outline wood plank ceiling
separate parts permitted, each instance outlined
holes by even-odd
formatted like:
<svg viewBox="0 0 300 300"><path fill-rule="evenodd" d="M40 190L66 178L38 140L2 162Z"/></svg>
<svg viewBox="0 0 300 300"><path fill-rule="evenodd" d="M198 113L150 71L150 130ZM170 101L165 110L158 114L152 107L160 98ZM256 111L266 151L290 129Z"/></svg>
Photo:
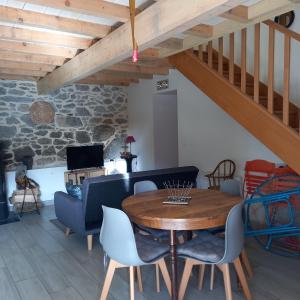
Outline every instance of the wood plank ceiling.
<svg viewBox="0 0 300 300"><path fill-rule="evenodd" d="M195 1L187 0L183 1L175 0L142 0L136 1L138 5L136 21L137 41L140 47L140 56L138 64L133 64L130 59L131 37L129 27L129 10L127 0L112 0L108 1L94 0L30 0L22 1L0 0L0 79L37 80L40 93L47 93L61 86L72 82L119 85L128 85L141 79L150 79L155 74L167 75L170 67L167 57L171 55L199 45L226 34L243 28L250 24L263 21L280 13L288 11L298 4L300 0L203 0ZM161 17L161 22L156 21Z"/></svg>

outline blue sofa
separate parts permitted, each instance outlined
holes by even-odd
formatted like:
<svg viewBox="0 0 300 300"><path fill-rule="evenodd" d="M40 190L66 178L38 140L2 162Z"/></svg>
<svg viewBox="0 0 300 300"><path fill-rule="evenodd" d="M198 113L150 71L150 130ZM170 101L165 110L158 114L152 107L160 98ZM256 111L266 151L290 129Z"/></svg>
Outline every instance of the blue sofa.
<svg viewBox="0 0 300 300"><path fill-rule="evenodd" d="M102 221L102 205L120 209L122 201L127 197L133 194L133 189L134 183L138 181L149 180L155 182L159 189L163 188L163 182L170 180L185 180L193 182L196 187L196 178L199 171L197 167L190 166L183 167L145 171L122 174L102 176L92 178L88 178L84 180L82 188L82 200L79 200L61 191L55 193L54 198L55 211L57 219L67 227L67 233L71 230L76 233L80 234L87 237L88 245L88 249L91 250L92 246L93 235L100 232Z"/></svg>

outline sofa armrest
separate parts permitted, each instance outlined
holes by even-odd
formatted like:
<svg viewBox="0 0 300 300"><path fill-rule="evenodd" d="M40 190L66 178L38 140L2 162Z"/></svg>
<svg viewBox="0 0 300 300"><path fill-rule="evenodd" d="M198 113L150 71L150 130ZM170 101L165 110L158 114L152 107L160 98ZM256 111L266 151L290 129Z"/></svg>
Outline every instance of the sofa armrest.
<svg viewBox="0 0 300 300"><path fill-rule="evenodd" d="M85 234L85 221L83 211L83 206L82 201L75 198L63 192L56 192L54 195L54 199L55 213L58 220L73 231L81 234Z"/></svg>

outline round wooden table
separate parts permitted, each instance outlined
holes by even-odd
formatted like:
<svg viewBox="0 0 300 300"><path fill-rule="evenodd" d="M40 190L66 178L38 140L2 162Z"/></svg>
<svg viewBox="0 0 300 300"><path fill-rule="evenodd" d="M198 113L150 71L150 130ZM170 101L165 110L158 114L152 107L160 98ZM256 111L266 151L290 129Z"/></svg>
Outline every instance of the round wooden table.
<svg viewBox="0 0 300 300"><path fill-rule="evenodd" d="M215 190L208 190L192 189L190 195L192 197L188 205L163 204L162 202L168 197L167 190L160 190L149 192L140 193L126 198L122 203L122 207L132 221L143 226L159 229L170 230L170 249L172 269L172 299L178 299L177 280L177 267L176 244L176 230L186 230L207 229L225 225L227 216L231 208L242 200L241 197L231 195Z"/></svg>

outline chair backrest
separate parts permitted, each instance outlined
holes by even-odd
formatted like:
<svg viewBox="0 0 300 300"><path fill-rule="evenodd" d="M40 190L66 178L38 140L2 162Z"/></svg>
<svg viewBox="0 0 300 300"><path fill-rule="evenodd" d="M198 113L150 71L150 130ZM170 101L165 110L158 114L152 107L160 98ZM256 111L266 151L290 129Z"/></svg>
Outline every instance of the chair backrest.
<svg viewBox="0 0 300 300"><path fill-rule="evenodd" d="M100 242L103 246L103 250L107 253L109 257L120 263L124 265L139 265L143 264L143 263L138 254L134 235L131 223L127 215L123 211L116 209L104 206L102 206L103 212L103 221L100 234Z"/></svg>
<svg viewBox="0 0 300 300"><path fill-rule="evenodd" d="M230 194L234 196L240 196L241 194L241 185L240 181L233 179L228 179L228 180L220 182L220 191Z"/></svg>
<svg viewBox="0 0 300 300"><path fill-rule="evenodd" d="M140 193L143 192L152 191L157 190L157 186L156 185L153 181L147 180L143 181L135 182L134 187L134 194Z"/></svg>
<svg viewBox="0 0 300 300"><path fill-rule="evenodd" d="M229 213L226 221L225 234L225 250L223 258L217 263L227 263L231 262L237 258L240 254L244 246L244 230L242 212L244 203L239 203L232 208Z"/></svg>
<svg viewBox="0 0 300 300"><path fill-rule="evenodd" d="M220 185L221 182L229 179L233 179L236 168L236 167L235 163L231 160L230 159L226 159L218 163L218 164L214 170L210 174L206 175L208 177L209 183L209 187L212 189L219 189Z"/></svg>
<svg viewBox="0 0 300 300"><path fill-rule="evenodd" d="M276 167L275 163L270 162L265 160L254 160L252 161L247 161L245 167L245 174L243 188L244 198L248 198L251 196L258 186L262 184L266 179L270 178L274 174Z"/></svg>

